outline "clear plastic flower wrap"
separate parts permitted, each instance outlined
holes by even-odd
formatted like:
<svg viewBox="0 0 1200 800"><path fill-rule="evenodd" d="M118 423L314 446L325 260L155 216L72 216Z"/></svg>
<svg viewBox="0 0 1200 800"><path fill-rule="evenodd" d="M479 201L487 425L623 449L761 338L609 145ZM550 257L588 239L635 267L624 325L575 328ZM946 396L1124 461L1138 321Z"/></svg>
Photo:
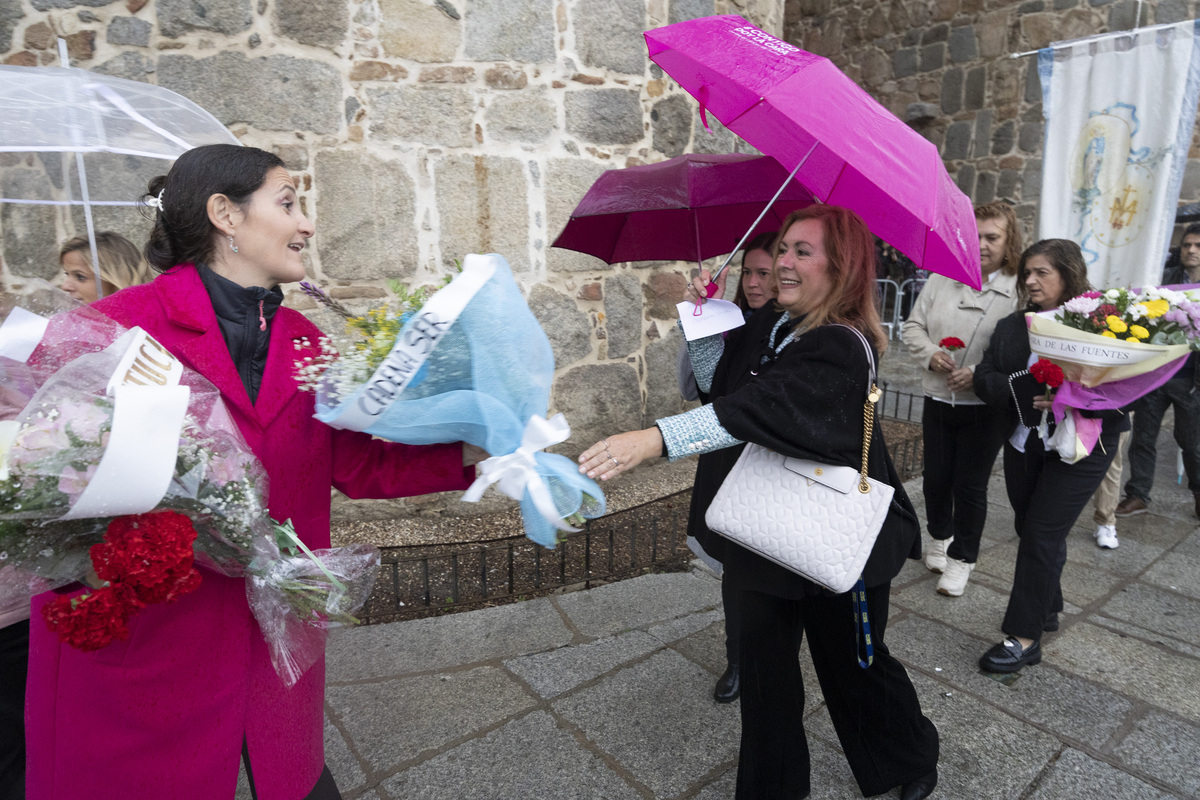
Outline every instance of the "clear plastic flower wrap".
<svg viewBox="0 0 1200 800"><path fill-rule="evenodd" d="M506 262L500 255L466 255L461 271L449 284L423 302L390 314L378 308L363 318L355 318L312 286L306 290L362 328L369 328L368 336L337 355L326 342L314 354L302 353L297 361L299 379L317 392L316 417L332 427L362 431L393 441L416 445L462 441L481 447L493 456L480 463L481 476L462 498L475 502L492 483L504 494L520 502L527 537L545 546L556 546L558 531L575 531L571 524L604 514L605 496L596 482L580 474L575 463L565 456L542 451L569 438L570 429L562 413L546 420L555 361L549 340L525 302Z"/></svg>
<svg viewBox="0 0 1200 800"><path fill-rule="evenodd" d="M378 549L366 545L308 553L287 525L275 525L267 511L268 476L240 434L216 388L200 374L184 366L141 329L126 329L89 308L77 308L37 322L26 308L10 306L0 326L0 446L0 606L82 579L91 565L88 548L100 542L112 518L170 508L187 516L198 533L193 546L196 565L231 577L246 577L248 601L270 648L273 664L289 686L323 653L326 629L348 624L369 595L379 563ZM16 336L8 323L15 312L23 332ZM30 349L31 330L41 326L41 335Z"/></svg>

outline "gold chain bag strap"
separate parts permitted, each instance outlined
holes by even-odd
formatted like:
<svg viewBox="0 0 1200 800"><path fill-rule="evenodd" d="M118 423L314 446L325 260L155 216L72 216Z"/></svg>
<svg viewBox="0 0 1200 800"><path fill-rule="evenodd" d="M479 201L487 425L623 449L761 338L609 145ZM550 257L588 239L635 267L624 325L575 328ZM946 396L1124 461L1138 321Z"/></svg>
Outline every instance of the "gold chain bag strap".
<svg viewBox="0 0 1200 800"><path fill-rule="evenodd" d="M868 457L874 421L874 406L882 394L877 387L874 355L865 337L855 328L841 325L856 334L867 354L870 372L863 416L864 426L861 468L830 464L786 456L749 442L714 497L706 515L706 526L732 541L832 591L842 593L855 587L891 505L895 488L867 476Z"/></svg>

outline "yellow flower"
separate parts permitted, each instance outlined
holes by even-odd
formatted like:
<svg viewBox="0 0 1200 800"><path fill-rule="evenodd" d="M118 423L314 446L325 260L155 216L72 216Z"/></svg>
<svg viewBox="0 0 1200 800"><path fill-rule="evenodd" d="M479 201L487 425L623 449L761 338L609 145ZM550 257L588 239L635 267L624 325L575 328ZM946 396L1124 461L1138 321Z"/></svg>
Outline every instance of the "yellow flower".
<svg viewBox="0 0 1200 800"><path fill-rule="evenodd" d="M1115 315L1109 315L1105 321L1110 330L1115 333L1125 333L1128 329L1127 324L1120 318Z"/></svg>
<svg viewBox="0 0 1200 800"><path fill-rule="evenodd" d="M1160 298L1143 303L1146 309L1146 316L1151 319L1163 316L1169 309L1169 302L1164 299Z"/></svg>
<svg viewBox="0 0 1200 800"><path fill-rule="evenodd" d="M1147 329L1137 324L1130 326L1129 331L1131 338L1135 337L1140 340L1149 338L1149 333Z"/></svg>
<svg viewBox="0 0 1200 800"><path fill-rule="evenodd" d="M1106 330L1101 333L1102 336L1115 339L1117 338L1116 334L1109 330Z"/></svg>
<svg viewBox="0 0 1200 800"><path fill-rule="evenodd" d="M1136 343L1142 341L1136 336L1131 335L1127 337L1126 336L1126 341Z"/></svg>

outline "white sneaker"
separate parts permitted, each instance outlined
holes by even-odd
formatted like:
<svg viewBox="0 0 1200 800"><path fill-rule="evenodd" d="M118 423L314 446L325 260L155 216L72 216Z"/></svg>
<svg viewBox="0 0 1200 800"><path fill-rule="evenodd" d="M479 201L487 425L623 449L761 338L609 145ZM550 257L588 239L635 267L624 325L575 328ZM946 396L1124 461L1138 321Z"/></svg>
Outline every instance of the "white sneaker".
<svg viewBox="0 0 1200 800"><path fill-rule="evenodd" d="M1119 545L1116 529L1114 525L1100 525L1094 533L1094 537L1098 547L1109 549L1116 549Z"/></svg>
<svg viewBox="0 0 1200 800"><path fill-rule="evenodd" d="M945 540L932 539L930 547L925 556L924 562L928 569L936 573L941 573L946 568L947 558L946 552L953 540L953 537L950 538Z"/></svg>
<svg viewBox="0 0 1200 800"><path fill-rule="evenodd" d="M937 589L938 593L948 596L957 597L963 594L971 572L975 567L975 563L969 563L947 556L946 565L942 576L938 582Z"/></svg>

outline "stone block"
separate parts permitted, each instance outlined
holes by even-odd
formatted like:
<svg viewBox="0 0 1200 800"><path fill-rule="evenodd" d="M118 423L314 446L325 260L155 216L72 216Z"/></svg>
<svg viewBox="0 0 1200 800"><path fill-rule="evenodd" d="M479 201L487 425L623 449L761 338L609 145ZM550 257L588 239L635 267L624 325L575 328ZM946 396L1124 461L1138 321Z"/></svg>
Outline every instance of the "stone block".
<svg viewBox="0 0 1200 800"><path fill-rule="evenodd" d="M986 75L986 66L980 66L971 69L966 74L966 79L964 89L964 110L978 110L985 107Z"/></svg>
<svg viewBox="0 0 1200 800"><path fill-rule="evenodd" d="M346 39L350 26L348 4L342 0L276 0L273 7L275 29L284 36L302 44L334 49Z"/></svg>
<svg viewBox="0 0 1200 800"><path fill-rule="evenodd" d="M363 787L367 781L357 760L348 747L342 733L326 718L324 730L325 758L332 774L336 776L339 789L344 792L353 792ZM247 800L251 797L247 791Z"/></svg>
<svg viewBox="0 0 1200 800"><path fill-rule="evenodd" d="M689 97L680 92L656 103L650 113L653 148L669 158L674 158L686 152L692 135L691 127L693 114Z"/></svg>
<svg viewBox="0 0 1200 800"><path fill-rule="evenodd" d="M628 363L611 363L578 366L559 376L555 382L551 410L566 414L571 421L572 437L561 451L568 454L578 454L605 436L614 432L634 430L642 426L642 397L637 370ZM606 586L586 592L578 592L564 597L563 602L596 604L594 593L610 587ZM586 634L596 636L609 635L630 626L622 626L615 629ZM624 586L628 580L610 586ZM592 598L587 601L572 599L586 597Z"/></svg>
<svg viewBox="0 0 1200 800"><path fill-rule="evenodd" d="M98 7L111 4L112 0L31 0L30 4L36 11L44 11L56 9L67 9L77 7Z"/></svg>
<svg viewBox="0 0 1200 800"><path fill-rule="evenodd" d="M985 109L976 114L974 130L974 159L984 158L990 153L991 145L991 132L993 113L992 109Z"/></svg>
<svg viewBox="0 0 1200 800"><path fill-rule="evenodd" d="M152 25L147 21L133 17L116 16L111 19L106 34L107 42L111 45L126 45L142 47L148 47Z"/></svg>
<svg viewBox="0 0 1200 800"><path fill-rule="evenodd" d="M1028 153L1034 153L1040 151L1042 146L1044 133L1044 127L1042 123L1038 122L1026 122L1021 124L1019 131L1018 142L1018 146L1020 150Z"/></svg>
<svg viewBox="0 0 1200 800"><path fill-rule="evenodd" d="M978 205L991 202L996 198L996 191L998 179L998 175L993 172L985 171L978 174L976 181L974 196L974 203Z"/></svg>
<svg viewBox="0 0 1200 800"><path fill-rule="evenodd" d="M415 220L415 185L402 163L382 160L361 147L351 151L326 150L318 152L315 162L315 178L318 194L315 219L317 232L315 240L324 273L333 279L368 280L411 275L416 265L417 239Z"/></svg>
<svg viewBox="0 0 1200 800"><path fill-rule="evenodd" d="M963 193L970 197L974 196L974 186L976 178L976 168L971 164L962 165L954 177L956 184Z"/></svg>
<svg viewBox="0 0 1200 800"><path fill-rule="evenodd" d="M354 749L373 772L388 772L409 759L496 724L508 717L531 708L535 702L512 677L496 667L483 667L470 670L405 678L372 683L339 686L330 684L326 691L326 703L340 719Z"/></svg>
<svg viewBox="0 0 1200 800"><path fill-rule="evenodd" d="M5 203L0 205L0 229L3 233L3 252L5 265L10 273L17 276L47 279L53 278L59 271L58 258L58 235L56 227L56 213L54 207ZM21 167L1 167L0 172L0 197L47 200L52 199L50 182L41 169Z"/></svg>
<svg viewBox="0 0 1200 800"><path fill-rule="evenodd" d="M694 106L692 127L693 133L693 139L692 152L706 154L721 154L728 153L734 150L735 143L741 140L730 131L713 115L706 114L709 129L705 129L700 117L698 104Z"/></svg>
<svg viewBox="0 0 1200 800"><path fill-rule="evenodd" d="M1016 123L1014 120L1007 120L999 125L992 134L991 149L991 154L996 155L1005 155L1011 152L1014 144Z"/></svg>
<svg viewBox="0 0 1200 800"><path fill-rule="evenodd" d="M691 573L670 573L645 576L563 596L557 603L577 629L586 636L599 637L612 635L628 629L640 628L676 617L683 613L694 613L720 606L720 584L709 577ZM597 370L617 365L604 365L591 368Z"/></svg>
<svg viewBox="0 0 1200 800"><path fill-rule="evenodd" d="M674 321L678 316L676 306L684 297L688 281L680 272L658 272L651 275L643 286L646 311L652 319Z"/></svg>
<svg viewBox="0 0 1200 800"><path fill-rule="evenodd" d="M1041 12L1045 10L1045 0L1027 0L1017 8L1017 14L1021 15Z"/></svg>
<svg viewBox="0 0 1200 800"><path fill-rule="evenodd" d="M1109 30L1115 31L1132 29L1138 25L1138 13L1141 5L1134 0L1121 0L1112 5L1109 10L1108 19Z"/></svg>
<svg viewBox="0 0 1200 800"><path fill-rule="evenodd" d="M1133 729L1113 750L1113 754L1130 767L1155 777L1164 783L1176 786L1186 796L1200 796L1200 776L1195 768L1196 753L1200 751L1200 726L1186 723L1156 710L1152 710L1135 722Z"/></svg>
<svg viewBox="0 0 1200 800"><path fill-rule="evenodd" d="M602 638L592 642L519 657L504 662L505 668L526 682L542 698L553 698L632 660L646 655L664 646L660 640L642 631L630 631L611 637Z"/></svg>
<svg viewBox="0 0 1200 800"><path fill-rule="evenodd" d="M942 156L944 160L958 160L967 158L970 151L970 145L973 126L971 122L961 121L950 124L947 130L943 147Z"/></svg>
<svg viewBox="0 0 1200 800"><path fill-rule="evenodd" d="M573 636L548 598L538 598L523 602L461 614L351 629L331 639L327 655L327 681L331 683L357 682L450 668L550 650L569 644Z"/></svg>
<svg viewBox="0 0 1200 800"><path fill-rule="evenodd" d="M949 55L952 62L957 64L975 60L979 57L974 26L967 25L955 28L951 33L949 39Z"/></svg>
<svg viewBox="0 0 1200 800"><path fill-rule="evenodd" d="M530 91L507 93L495 96L488 107L485 117L486 136L493 141L506 142L538 143L544 142L554 129L557 121L556 107L543 86Z"/></svg>
<svg viewBox="0 0 1200 800"><path fill-rule="evenodd" d="M530 63L545 63L555 60L555 40L553 10L553 0L528 0L515 4L507 0L473 0L467 11L464 22L465 55L467 59L475 61L514 61Z"/></svg>
<svg viewBox="0 0 1200 800"><path fill-rule="evenodd" d="M475 69L471 67L455 66L439 66L422 69L417 79L419 83L453 83L462 84L472 82L475 78Z"/></svg>
<svg viewBox="0 0 1200 800"><path fill-rule="evenodd" d="M670 5L669 9L668 24L704 17L711 16L717 13L714 4L714 0L669 0Z"/></svg>
<svg viewBox="0 0 1200 800"><path fill-rule="evenodd" d="M1020 175L1019 171L1015 169L1002 169L999 176L996 191L996 198L1011 203L1015 203L1018 196L1016 185Z"/></svg>
<svg viewBox="0 0 1200 800"><path fill-rule="evenodd" d="M1006 11L997 11L981 16L975 27L979 48L979 57L986 59L994 59L1008 52L1008 34L1010 22L1010 14Z"/></svg>
<svg viewBox="0 0 1200 800"><path fill-rule="evenodd" d="M597 162L578 158L549 158L547 162L545 181L546 189L546 230L551 237L556 237L566 225L576 205L605 168ZM547 269L551 271L577 272L607 269L603 261L595 257L573 251L549 247L546 252Z"/></svg>
<svg viewBox="0 0 1200 800"><path fill-rule="evenodd" d="M894 77L899 78L907 77L916 74L918 65L916 48L909 47L897 50L893 55L893 73Z"/></svg>
<svg viewBox="0 0 1200 800"><path fill-rule="evenodd" d="M584 732L588 739L613 757L656 797L677 797L714 764L735 758L739 736L739 716L716 704L696 701L711 691L712 674L669 649L615 673L594 686L588 687L553 703L554 710ZM645 712L650 708L657 709L652 715Z"/></svg>
<svg viewBox="0 0 1200 800"><path fill-rule="evenodd" d="M208 0L203 4L189 0L158 0L155 7L160 35L173 38L197 31L210 31L227 35L235 35L249 29L252 23L252 10L250 0ZM87 0L86 5L107 5L100 0ZM276 103L271 103L273 111Z"/></svg>
<svg viewBox="0 0 1200 800"><path fill-rule="evenodd" d="M604 283L606 326L609 358L622 358L640 351L642 347L642 337L641 333L643 297L641 282L636 275L628 273L605 278Z"/></svg>
<svg viewBox="0 0 1200 800"><path fill-rule="evenodd" d="M280 55L249 59L240 53L222 52L210 57L199 59L184 55L164 55L159 58L158 83L193 100L226 124L241 122L266 130L297 130L325 134L337 133L342 127L342 80L335 68L317 61Z"/></svg>
<svg viewBox="0 0 1200 800"><path fill-rule="evenodd" d="M380 785L393 797L427 800L459 800L480 795L480 774L486 774L486 796L500 798L525 798L546 797L550 791L557 800L589 800L600 797L616 800L635 800L641 796L593 752L580 744L570 732L559 727L551 715L539 710L388 778ZM552 778L553 789L546 785Z"/></svg>
<svg viewBox="0 0 1200 800"><path fill-rule="evenodd" d="M680 393L677 372L679 354L684 342L682 335L674 328L670 328L665 338L650 343L645 350L647 391L645 425L653 425L655 420L683 412L686 404Z"/></svg>
<svg viewBox="0 0 1200 800"><path fill-rule="evenodd" d="M462 39L462 23L453 19L435 5L425 0L378 0L380 12L379 40L386 55L427 63L453 61L457 53Z"/></svg>
<svg viewBox="0 0 1200 800"><path fill-rule="evenodd" d="M529 270L529 217L527 199L527 179L520 159L495 156L453 155L435 166L436 195L440 224L442 259L447 267L469 253L500 253L507 259L516 274Z"/></svg>
<svg viewBox="0 0 1200 800"><path fill-rule="evenodd" d="M945 70L943 76L941 94L941 107L944 114L951 115L956 114L962 107L964 75L962 68L956 67Z"/></svg>
<svg viewBox="0 0 1200 800"><path fill-rule="evenodd" d="M63 37L67 43L68 55L72 62L90 61L94 55L95 50L96 30L82 30Z"/></svg>
<svg viewBox="0 0 1200 800"><path fill-rule="evenodd" d="M938 70L944 67L946 46L944 42L938 42L933 44L922 46L920 49L920 71L925 72Z"/></svg>
<svg viewBox="0 0 1200 800"><path fill-rule="evenodd" d="M55 34L52 28L44 22L39 22L27 27L24 34L24 45L26 49L44 50L48 49L54 44ZM0 52L7 50L11 43L5 44L4 36L9 35L11 40L11 28L7 34L4 33L6 3L15 3L15 0L0 0ZM19 18L21 14L17 13L12 16L14 20Z"/></svg>
<svg viewBox="0 0 1200 800"><path fill-rule="evenodd" d="M911 125L915 123L926 123L931 121L938 116L939 107L931 103L917 102L919 103L911 103L906 107L903 119L907 123Z"/></svg>
<svg viewBox="0 0 1200 800"><path fill-rule="evenodd" d="M475 103L472 93L464 88L404 86L368 89L367 94L371 137L375 139L400 139L428 145L442 145L451 147L468 146L474 143L474 125Z"/></svg>
<svg viewBox="0 0 1200 800"><path fill-rule="evenodd" d="M1063 10L1076 7L1079 3L1079 0L1054 0L1054 10Z"/></svg>
<svg viewBox="0 0 1200 800"><path fill-rule="evenodd" d="M389 81L393 82L407 78L408 72L403 66L377 61L370 60L354 62L351 67L349 77L351 81Z"/></svg>
<svg viewBox="0 0 1200 800"><path fill-rule="evenodd" d="M695 613L649 627L647 633L665 644L678 644L683 641L706 629L719 627L723 638L723 625L724 611L715 609L711 611Z"/></svg>
<svg viewBox="0 0 1200 800"><path fill-rule="evenodd" d="M1200 601L1140 583L1134 583L1114 594L1103 606L1102 613L1109 617L1129 623L1154 633L1169 645L1174 642L1200 642Z"/></svg>
<svg viewBox="0 0 1200 800"><path fill-rule="evenodd" d="M1125 800L1171 800L1175 796L1164 792L1104 762L1093 758L1075 749L1068 748L1041 777L1035 791L1028 795L1029 800L1059 800L1065 797L1119 797Z"/></svg>
<svg viewBox="0 0 1200 800"><path fill-rule="evenodd" d="M149 76L155 72L155 62L143 54L131 51L125 51L91 70L98 73L126 79L150 83Z"/></svg>
<svg viewBox="0 0 1200 800"><path fill-rule="evenodd" d="M528 78L523 69L504 64L499 64L486 70L484 76L486 84L491 88L513 90L524 88L528 83Z"/></svg>
<svg viewBox="0 0 1200 800"><path fill-rule="evenodd" d="M610 88L569 91L564 98L566 128L569 133L583 141L596 144L631 144L643 138L644 134L642 109L638 92L633 90Z"/></svg>
<svg viewBox="0 0 1200 800"><path fill-rule="evenodd" d="M1155 17L1153 22L1160 24L1179 22L1192 18L1189 9L1190 4L1185 0L1160 0L1154 10Z"/></svg>
<svg viewBox="0 0 1200 800"><path fill-rule="evenodd" d="M950 33L950 28L948 24L944 23L940 23L925 30L921 34L920 44L926 45L938 42L944 42L948 41Z"/></svg>
<svg viewBox="0 0 1200 800"><path fill-rule="evenodd" d="M878 86L892 77L892 61L879 49L869 49L861 56L861 67L862 81L865 86Z"/></svg>
<svg viewBox="0 0 1200 800"><path fill-rule="evenodd" d="M544 284L537 284L529 294L529 305L548 337L555 355L556 366L560 368L579 360L590 353L592 348L592 327L587 314L579 308L572 298Z"/></svg>
<svg viewBox="0 0 1200 800"><path fill-rule="evenodd" d="M645 19L646 7L645 0L590 0L575 7L574 20L576 51L584 64L590 67L610 69L615 72L642 75L647 64L645 45L642 33L646 28Z"/></svg>
<svg viewBox="0 0 1200 800"><path fill-rule="evenodd" d="M603 299L602 285L598 282L591 282L583 285L577 295L578 299L589 301L599 301Z"/></svg>

